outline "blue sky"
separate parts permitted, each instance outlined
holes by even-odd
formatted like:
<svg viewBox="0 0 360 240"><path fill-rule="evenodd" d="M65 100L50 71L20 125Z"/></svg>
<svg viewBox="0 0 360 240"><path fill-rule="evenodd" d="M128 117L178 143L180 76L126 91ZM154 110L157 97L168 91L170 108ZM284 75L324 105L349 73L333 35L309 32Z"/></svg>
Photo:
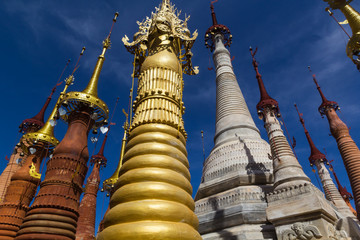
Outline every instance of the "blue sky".
<svg viewBox="0 0 360 240"><path fill-rule="evenodd" d="M241 1L229 0L219 0L215 5L218 22L227 25L233 34L233 43L230 50L235 57L233 63L235 73L251 113L264 139L268 140L262 122L257 118L255 106L259 100L259 92L248 48L258 46L257 60L259 61L261 73L269 94L278 101L286 124L290 133L297 141L296 152L304 170L317 186L317 182L309 165L308 159L310 152L304 133L293 104L296 102L305 119L306 125L316 145L321 151L326 148L328 159L335 160L333 164L344 185L350 190L349 182L335 140L331 137L327 120L321 118L317 110L321 100L306 66L311 65L325 94L329 100L337 101L341 108L340 118L351 128L351 136L359 144L360 132L358 121L360 114L358 89L360 88L359 73L345 53L347 37L328 14L325 10L326 4L320 0L291 1L287 0L272 1L264 0ZM5 155L9 156L21 136L17 131L23 119L32 117L39 111L57 80L67 60L71 57L72 63L64 77L70 74L83 45L87 48L75 77L75 83L69 91L80 91L84 89L91 75L98 56L101 52L101 42L108 35L114 11L119 11L119 16L112 35L112 48L107 52L99 85L99 96L113 109L116 98L121 98L113 121L117 124L111 130L105 152L109 165L100 172L103 180L113 173L119 159L124 118L121 108L127 109L129 90L131 83L132 63L133 57L123 46L121 39L126 34L130 39L138 29L136 21L140 21L151 14L162 1L117 1L113 0L101 1L92 0L64 1L35 0L30 3L26 0L0 1L0 27L1 31L0 48L2 55L0 59L1 95L3 118L1 119L2 127L0 171L6 167ZM185 85L184 96L186 111L184 116L185 126L189 136L187 146L193 185L195 194L200 181L203 161L200 130L204 130L206 157L212 149L215 126L215 72L208 70L210 51L204 47L204 33L211 24L209 1L203 0L172 0L178 9L191 16L188 26L191 31L198 30L199 36L193 48L193 64L201 69L197 76L184 76ZM108 205L108 198L99 192L97 225ZM57 126L55 130L56 137L61 140L65 133L67 125L61 122ZM339 11L335 11L336 16L341 22L345 18ZM356 0L352 4L354 8L360 10L360 3ZM90 155L94 150L94 145L89 140L89 149ZM95 151L99 150L103 135ZM54 101L49 106L53 107Z"/></svg>

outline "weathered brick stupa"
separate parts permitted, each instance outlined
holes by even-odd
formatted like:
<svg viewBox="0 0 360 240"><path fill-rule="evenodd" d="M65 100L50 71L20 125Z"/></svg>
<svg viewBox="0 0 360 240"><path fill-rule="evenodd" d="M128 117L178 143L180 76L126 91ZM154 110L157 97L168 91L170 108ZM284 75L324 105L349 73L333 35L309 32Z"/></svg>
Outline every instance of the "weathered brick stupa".
<svg viewBox="0 0 360 240"><path fill-rule="evenodd" d="M349 35L349 40L346 49L346 53L348 56L353 62L356 65L358 70L360 71L360 44L359 46L360 38L360 15L349 3L353 1L351 0L324 0L322 1L327 2L332 9L339 9L343 13L347 20L347 22L352 30L353 35L350 37ZM333 13L330 12L331 16Z"/></svg>
<svg viewBox="0 0 360 240"><path fill-rule="evenodd" d="M12 176L17 170L21 168L22 164L24 163L27 156L28 151L23 152L21 146L27 143L20 142L16 145L12 154L6 167L0 176L0 203L3 201L5 193L10 182ZM55 90L54 87L52 91L45 103L38 114L31 118L24 120L19 127L19 131L23 133L29 133L38 131L44 124L44 115L47 108L51 100L53 94ZM68 66L69 60L67 64Z"/></svg>
<svg viewBox="0 0 360 240"><path fill-rule="evenodd" d="M340 119L336 112L336 111L340 109L336 102L327 100L321 89L317 81L314 73L313 78L322 99L322 103L319 108L321 116L325 115L327 118L329 123L331 134L335 138L346 169L349 177L350 182L354 196L355 204L358 219L359 219L360 203L360 152L358 147L350 135L349 130L345 123Z"/></svg>
<svg viewBox="0 0 360 240"><path fill-rule="evenodd" d="M110 33L103 43L103 50L97 61L93 74L86 88L81 92L71 92L62 96L60 104L59 113L68 123L68 129L63 139L55 150L53 156L48 162L44 181L40 184L40 190L33 203L15 239L21 240L28 239L48 240L51 239L71 240L75 239L76 227L79 214L80 196L82 192L82 188L87 171L87 164L89 157L87 145L88 137L88 133L91 128L98 128L108 122L107 121L109 111L107 106L102 100L98 98L97 89L100 74L105 57L105 52L110 46Z"/></svg>
<svg viewBox="0 0 360 240"><path fill-rule="evenodd" d="M335 225L337 220L336 214L333 208L325 198L322 192L313 185L303 171L288 142L282 131L281 126L277 118L280 116L278 102L270 97L265 88L261 75L258 70L258 64L255 58L256 50L254 51L250 48L254 67L259 86L261 97L257 107L259 118L264 120L264 126L268 134L271 150L271 157L273 161L274 175L274 188L272 192L267 195L268 204L267 213L267 218L276 228L277 239L336 239L337 236L346 237L346 233L341 229L337 229Z"/></svg>
<svg viewBox="0 0 360 240"><path fill-rule="evenodd" d="M27 153L27 157L19 170L12 176L10 184L5 195L3 203L0 204L0 239L14 239L16 234L20 227L31 202L35 196L36 190L41 180L40 168L43 158L50 155L53 149L59 142L54 136L54 124L52 124L56 119L57 109L60 98L66 91L68 84L66 84L65 88L56 103L54 108L47 121L41 129L35 132L29 132L24 134L20 142L25 143L22 145L23 151ZM50 101L51 97L55 90L55 86L48 100Z"/></svg>
<svg viewBox="0 0 360 240"><path fill-rule="evenodd" d="M325 158L327 157L317 149L308 131L305 126L305 122L302 116L303 114L299 112L296 103L295 107L298 113L300 121L304 129L306 137L310 146L311 152L309 159L311 166L315 165L323 187L326 199L332 202L336 207L342 218L347 217L355 218L355 216L347 205L337 189L335 184L332 179L328 170L325 165L329 161Z"/></svg>
<svg viewBox="0 0 360 240"><path fill-rule="evenodd" d="M100 169L107 166L107 159L104 155L104 151L110 129L111 124L113 124L112 121L118 102L119 98L117 98L110 122L110 126L100 128L101 132L105 134L103 142L98 153L92 156L90 160L91 165L94 165L93 169L87 180L86 187L85 185L84 195L80 204L79 211L79 217L77 223L76 240L94 240L95 236L96 206L97 195L99 187L100 181Z"/></svg>
<svg viewBox="0 0 360 240"><path fill-rule="evenodd" d="M272 181L272 162L269 158L270 150L269 144L262 139L249 111L233 70L230 53L226 47L230 46L232 39L231 33L227 27L218 23L214 10L213 2L211 3L212 25L206 32L205 41L206 47L212 51L216 75L216 128L214 140L215 145L204 164L201 183L196 195L196 213L199 219L199 231L204 239L271 239L275 237L274 227L266 220L266 210L267 204L265 196L267 191L271 191Z"/></svg>
<svg viewBox="0 0 360 240"><path fill-rule="evenodd" d="M192 67L191 60L192 55L191 49L197 36L197 31L192 37L187 27L188 19L181 20L174 6L167 0L163 0L161 4L151 16L139 24L140 31L134 35L134 42L129 43L127 36L122 39L129 52L135 54L136 64L136 70L134 75L138 77L138 85L137 96L134 102L134 117L131 125L120 174L110 201L110 209L105 217L103 230L98 236L97 240L113 240L117 239L136 240L148 240L152 239L163 240L200 240L201 238L197 231L198 220L194 212L194 201L191 196L192 192L186 146L186 136L182 116L184 112L184 104L182 100L184 82L183 81L183 73L190 74L196 74L197 70Z"/></svg>
<svg viewBox="0 0 360 240"><path fill-rule="evenodd" d="M79 211L79 217L77 223L76 236L76 240L93 240L95 237L95 231L96 209L96 200L100 182L100 168L106 166L107 160L104 154L104 150L105 146L108 136L108 131L105 136L101 147L98 153L92 156L90 160L92 165L94 165L91 173L87 179L87 181L84 192L84 195L80 204Z"/></svg>

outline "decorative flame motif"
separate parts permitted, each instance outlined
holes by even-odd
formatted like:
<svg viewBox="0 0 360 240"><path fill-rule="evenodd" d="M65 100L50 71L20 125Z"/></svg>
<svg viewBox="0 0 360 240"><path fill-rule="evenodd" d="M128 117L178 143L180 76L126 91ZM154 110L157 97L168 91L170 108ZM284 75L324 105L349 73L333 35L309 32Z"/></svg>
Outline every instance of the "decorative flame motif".
<svg viewBox="0 0 360 240"><path fill-rule="evenodd" d="M35 167L34 163L32 163L29 171L29 175L32 177L37 178L35 179L39 179L41 178L41 174L36 171L36 165Z"/></svg>

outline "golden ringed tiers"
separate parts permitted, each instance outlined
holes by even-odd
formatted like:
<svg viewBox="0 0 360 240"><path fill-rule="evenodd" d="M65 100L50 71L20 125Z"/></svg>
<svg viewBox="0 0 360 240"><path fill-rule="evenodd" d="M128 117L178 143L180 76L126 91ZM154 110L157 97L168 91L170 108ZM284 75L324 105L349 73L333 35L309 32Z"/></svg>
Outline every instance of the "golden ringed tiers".
<svg viewBox="0 0 360 240"><path fill-rule="evenodd" d="M119 179L115 186L116 190L111 198L110 209L104 220L105 229L100 233L98 240L111 240L119 239L136 240L153 239L155 235L157 240L196 240L201 238L197 231L198 220L194 212L194 202L191 196L192 190L190 179L189 167L185 145L185 137L174 128L164 124L145 124L135 128L131 133L126 149L124 160Z"/></svg>

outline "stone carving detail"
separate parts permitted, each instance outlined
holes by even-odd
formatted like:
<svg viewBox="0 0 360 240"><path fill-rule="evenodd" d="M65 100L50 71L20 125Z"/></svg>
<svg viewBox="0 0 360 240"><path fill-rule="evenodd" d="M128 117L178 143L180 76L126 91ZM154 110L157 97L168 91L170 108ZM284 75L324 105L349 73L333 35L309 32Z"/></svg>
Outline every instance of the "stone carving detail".
<svg viewBox="0 0 360 240"><path fill-rule="evenodd" d="M291 227L291 229L284 230L281 235L281 240L307 240L318 239L322 237L319 230L316 226L310 225L305 225L302 223L294 223Z"/></svg>
<svg viewBox="0 0 360 240"><path fill-rule="evenodd" d="M336 229L333 225L329 225L328 228L330 234L329 239L332 240L338 240L347 239L347 233L343 230L336 230Z"/></svg>
<svg viewBox="0 0 360 240"><path fill-rule="evenodd" d="M268 202L274 202L280 200L287 199L291 197L297 196L297 195L309 193L313 192L317 192L318 194L322 195L322 193L318 188L314 187L311 183L309 184L304 183L306 184L302 184L295 186L293 186L272 192L267 195L267 198Z"/></svg>
<svg viewBox="0 0 360 240"><path fill-rule="evenodd" d="M266 201L264 192L250 192L246 190L241 190L237 189L236 191L232 191L227 194L225 194L221 196L215 197L208 199L205 201L197 201L195 210L196 214L204 212L213 211L217 209L223 209L227 207L246 202L247 203L265 203Z"/></svg>

